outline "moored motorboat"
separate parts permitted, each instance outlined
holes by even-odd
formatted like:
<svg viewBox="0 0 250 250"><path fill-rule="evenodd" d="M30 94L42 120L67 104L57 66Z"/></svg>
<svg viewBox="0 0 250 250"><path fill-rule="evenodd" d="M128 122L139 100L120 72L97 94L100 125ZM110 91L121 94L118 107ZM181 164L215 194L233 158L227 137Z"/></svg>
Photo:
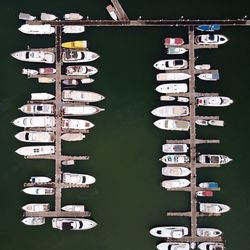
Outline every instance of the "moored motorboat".
<svg viewBox="0 0 250 250"><path fill-rule="evenodd" d="M55 108L54 104L42 104L44 103L37 104L34 103L30 104L25 104L18 109L27 114L45 114L43 115L50 114L54 114L55 110Z"/></svg>
<svg viewBox="0 0 250 250"><path fill-rule="evenodd" d="M70 26L65 25L64 27L63 25L63 32L66 33L73 33L71 34L81 33L85 31L85 26L77 25L68 25Z"/></svg>
<svg viewBox="0 0 250 250"><path fill-rule="evenodd" d="M15 135L15 138L21 141L26 142L34 142L39 143L50 142L54 142L55 140L55 136L54 132L38 131L21 131Z"/></svg>
<svg viewBox="0 0 250 250"><path fill-rule="evenodd" d="M30 178L30 182L33 183L41 184L42 183L47 183L51 181L51 178L43 176L33 176Z"/></svg>
<svg viewBox="0 0 250 250"><path fill-rule="evenodd" d="M94 66L82 65L76 65L74 66L70 66L66 67L66 74L69 75L81 75L86 76L96 74L98 72L97 68L93 67Z"/></svg>
<svg viewBox="0 0 250 250"><path fill-rule="evenodd" d="M218 188L219 187L218 183L214 182L202 182L204 183L200 183L199 186L199 187L204 188L209 188L207 189L212 188Z"/></svg>
<svg viewBox="0 0 250 250"><path fill-rule="evenodd" d="M233 160L227 156L223 155L209 154L200 154L198 158L198 162L202 163L203 164L226 164L231 161Z"/></svg>
<svg viewBox="0 0 250 250"><path fill-rule="evenodd" d="M189 161L189 157L187 155L181 154L168 154L159 159L160 160L164 163L169 164L173 164L188 163Z"/></svg>
<svg viewBox="0 0 250 250"><path fill-rule="evenodd" d="M62 121L62 129L69 129L82 130L86 129L86 130L91 128L94 127L94 124L89 121L80 119L69 119L63 118Z"/></svg>
<svg viewBox="0 0 250 250"><path fill-rule="evenodd" d="M195 40L194 40L196 44L201 45L206 45L213 44L220 45L225 43L229 40L228 39L226 36L218 34L202 34L204 35L199 35L195 37Z"/></svg>
<svg viewBox="0 0 250 250"><path fill-rule="evenodd" d="M38 82L41 83L53 83L57 80L55 78L45 77L38 77Z"/></svg>
<svg viewBox="0 0 250 250"><path fill-rule="evenodd" d="M40 34L40 35L45 34L50 34L55 33L55 28L53 27L49 24L37 25L33 25L25 24L18 28L18 30L22 32L22 33L35 35Z"/></svg>
<svg viewBox="0 0 250 250"><path fill-rule="evenodd" d="M216 126L224 126L224 121L222 120L210 120L207 122L211 125Z"/></svg>
<svg viewBox="0 0 250 250"><path fill-rule="evenodd" d="M27 204L22 207L23 210L29 212L40 212L49 211L50 207L49 203L29 203L31 204Z"/></svg>
<svg viewBox="0 0 250 250"><path fill-rule="evenodd" d="M218 242L202 242L204 243L200 243L198 246L199 249L202 250L224 250L224 243Z"/></svg>
<svg viewBox="0 0 250 250"><path fill-rule="evenodd" d="M158 227L153 228L150 230L150 234L156 237L167 238L181 238L188 234L188 229L187 227L177 226L160 226Z"/></svg>
<svg viewBox="0 0 250 250"><path fill-rule="evenodd" d="M215 72L207 73L203 73L198 75L197 77L202 80L209 81L215 81L219 80L219 72L217 71L213 71Z"/></svg>
<svg viewBox="0 0 250 250"><path fill-rule="evenodd" d="M88 91L70 90L63 90L62 93L62 100L65 101L69 101L86 102L97 102L102 100L106 97L103 96L98 93Z"/></svg>
<svg viewBox="0 0 250 250"><path fill-rule="evenodd" d="M205 25L200 25L197 27L196 28L197 30L202 31L211 32L220 30L220 25L218 24L208 24L210 25L203 24Z"/></svg>
<svg viewBox="0 0 250 250"><path fill-rule="evenodd" d="M52 221L52 227L61 230L85 230L90 229L98 225L97 224L97 223L89 219L81 218L53 218Z"/></svg>
<svg viewBox="0 0 250 250"><path fill-rule="evenodd" d="M191 172L188 168L182 167L171 167L167 166L169 167L163 167L162 170L162 175L167 176L179 177L188 176Z"/></svg>
<svg viewBox="0 0 250 250"><path fill-rule="evenodd" d="M105 110L105 109L100 108L95 106L86 105L82 105L66 106L67 105L63 106L61 110L62 110L62 114L65 116L84 116L93 115Z"/></svg>
<svg viewBox="0 0 250 250"><path fill-rule="evenodd" d="M47 93L31 93L31 100L50 100L54 98L55 96L51 94Z"/></svg>
<svg viewBox="0 0 250 250"><path fill-rule="evenodd" d="M155 90L160 93L164 93L168 94L173 93L186 93L188 91L188 87L186 83L170 83L168 84L162 84L158 86L157 86Z"/></svg>
<svg viewBox="0 0 250 250"><path fill-rule="evenodd" d="M226 205L217 203L200 203L199 208L200 208L200 212L205 213L214 213L219 214L227 212L230 210L230 207Z"/></svg>
<svg viewBox="0 0 250 250"><path fill-rule="evenodd" d="M40 187L26 187L28 188L24 188L22 191L27 194L36 195L54 195L55 191L54 192L54 188Z"/></svg>
<svg viewBox="0 0 250 250"><path fill-rule="evenodd" d="M200 97L196 98L196 104L199 106L206 106L217 107L221 107L228 106L233 103L233 100L228 97L220 96L211 96L209 97Z"/></svg>
<svg viewBox="0 0 250 250"><path fill-rule="evenodd" d="M173 242L163 242L165 243L161 243L156 246L157 249L160 250L190 250L190 245L189 243Z"/></svg>
<svg viewBox="0 0 250 250"><path fill-rule="evenodd" d="M20 12L19 14L19 18L20 20L31 21L36 19L36 17L29 14L28 13L24 13Z"/></svg>
<svg viewBox="0 0 250 250"><path fill-rule="evenodd" d="M197 124L203 126L207 126L208 125L208 121L206 120L199 119L194 122Z"/></svg>
<svg viewBox="0 0 250 250"><path fill-rule="evenodd" d="M164 41L164 45L167 46L180 46L184 44L184 40L181 38L176 38L166 37Z"/></svg>
<svg viewBox="0 0 250 250"><path fill-rule="evenodd" d="M52 14L42 12L40 16L40 19L43 21L52 21L58 18L58 17Z"/></svg>
<svg viewBox="0 0 250 250"><path fill-rule="evenodd" d="M22 222L23 223L26 225L35 226L41 225L45 224L45 217L27 217L23 219Z"/></svg>
<svg viewBox="0 0 250 250"><path fill-rule="evenodd" d="M92 83L94 80L94 79L87 77L81 79L81 83L84 84Z"/></svg>
<svg viewBox="0 0 250 250"><path fill-rule="evenodd" d="M171 70L186 69L188 65L187 61L183 59L170 59L168 60L162 60L158 61L153 65L156 69L161 70Z"/></svg>
<svg viewBox="0 0 250 250"><path fill-rule="evenodd" d="M176 98L174 96L170 96L165 95L161 96L160 95L160 100L163 101L174 101Z"/></svg>
<svg viewBox="0 0 250 250"><path fill-rule="evenodd" d="M210 64L203 64L199 65L195 65L195 69L200 70L208 70L212 67L211 66Z"/></svg>
<svg viewBox="0 0 250 250"><path fill-rule="evenodd" d="M150 112L152 113L152 114L158 117L178 117L185 116L189 115L189 107L187 106L173 106L169 105L167 106L163 106L156 108Z"/></svg>
<svg viewBox="0 0 250 250"><path fill-rule="evenodd" d="M75 160L64 160L63 162L62 160L62 165L66 165L66 166L70 165L74 165L75 164Z"/></svg>
<svg viewBox="0 0 250 250"><path fill-rule="evenodd" d="M213 197L213 191L197 191L196 194L197 196L206 197Z"/></svg>
<svg viewBox="0 0 250 250"><path fill-rule="evenodd" d="M92 184L97 180L92 176L84 174L72 173L63 172L63 178L62 178L63 183L70 184L79 184L88 185Z"/></svg>
<svg viewBox="0 0 250 250"><path fill-rule="evenodd" d="M160 119L156 121L155 120L154 125L157 127L161 129L167 130L184 131L188 131L190 127L190 123L187 121L182 120L164 119Z"/></svg>
<svg viewBox="0 0 250 250"><path fill-rule="evenodd" d="M55 153L55 147L53 146L49 146L45 145L47 146L28 146L22 147L16 150L15 152L20 155L27 156L44 155L51 155Z"/></svg>
<svg viewBox="0 0 250 250"><path fill-rule="evenodd" d="M113 6L112 5L108 5L106 8L106 9L113 20L117 21L118 19L116 12Z"/></svg>
<svg viewBox="0 0 250 250"><path fill-rule="evenodd" d="M66 79L62 80L62 83L66 85L74 86L79 85L79 80L77 79Z"/></svg>
<svg viewBox="0 0 250 250"><path fill-rule="evenodd" d="M168 47L167 50L167 54L172 55L181 54L185 54L183 53L187 52L187 49L180 47Z"/></svg>
<svg viewBox="0 0 250 250"><path fill-rule="evenodd" d="M62 43L62 45L60 45L64 48L69 49L86 49L87 47L87 41L85 40L80 40L78 41L71 41Z"/></svg>
<svg viewBox="0 0 250 250"><path fill-rule="evenodd" d="M188 151L189 147L187 144L163 144L162 147L162 151L166 153L186 153Z"/></svg>
<svg viewBox="0 0 250 250"><path fill-rule="evenodd" d="M81 133L66 133L61 135L61 139L65 141L80 141L84 139L85 137L85 135Z"/></svg>
<svg viewBox="0 0 250 250"><path fill-rule="evenodd" d="M78 13L68 13L63 16L65 20L80 20L84 17Z"/></svg>
<svg viewBox="0 0 250 250"><path fill-rule="evenodd" d="M28 77L38 75L39 72L36 70L23 68L22 70L22 74L24 74L28 76Z"/></svg>
<svg viewBox="0 0 250 250"><path fill-rule="evenodd" d="M177 188L181 188L186 187L190 185L190 181L186 179L174 179L170 180L165 180L161 182L161 186L166 189L169 190Z"/></svg>
<svg viewBox="0 0 250 250"><path fill-rule="evenodd" d="M85 206L83 205L65 205L67 206L63 206L62 209L62 210L70 212L84 212L85 210Z"/></svg>
<svg viewBox="0 0 250 250"><path fill-rule="evenodd" d="M44 75L48 75L55 74L56 73L56 69L52 67L47 67L45 68L39 68L39 74Z"/></svg>
<svg viewBox="0 0 250 250"><path fill-rule="evenodd" d="M97 53L89 51L81 50L83 51L75 50L68 49L62 53L62 61L65 63L75 63L86 62L90 62L95 60L99 58L99 56Z"/></svg>
<svg viewBox="0 0 250 250"><path fill-rule="evenodd" d="M212 228L197 228L197 236L204 237L216 237L221 235L222 233L222 231L218 229Z"/></svg>
<svg viewBox="0 0 250 250"><path fill-rule="evenodd" d="M156 75L156 80L159 81L179 81L188 79L192 76L186 73L160 73Z"/></svg>
<svg viewBox="0 0 250 250"><path fill-rule="evenodd" d="M177 102L186 102L184 103L189 102L189 98L187 97L182 97L178 96L177 98Z"/></svg>
<svg viewBox="0 0 250 250"><path fill-rule="evenodd" d="M29 116L25 116L27 117L22 117L18 118L13 121L13 124L20 127L54 127L55 125L55 118L50 116L33 116L35 117Z"/></svg>

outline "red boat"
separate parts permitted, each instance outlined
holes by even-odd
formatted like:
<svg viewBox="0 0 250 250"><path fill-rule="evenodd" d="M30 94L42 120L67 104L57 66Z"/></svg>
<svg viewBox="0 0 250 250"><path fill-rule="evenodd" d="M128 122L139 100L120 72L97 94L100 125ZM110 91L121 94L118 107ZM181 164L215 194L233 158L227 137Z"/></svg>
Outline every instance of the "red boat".
<svg viewBox="0 0 250 250"><path fill-rule="evenodd" d="M43 74L47 75L51 74L55 74L56 70L57 69L50 67L46 67L48 68L39 68L39 74Z"/></svg>
<svg viewBox="0 0 250 250"><path fill-rule="evenodd" d="M213 191L197 191L196 195L197 193L197 196L209 197L212 197L213 195Z"/></svg>
<svg viewBox="0 0 250 250"><path fill-rule="evenodd" d="M181 38L173 38L167 37L166 39L165 37L164 45L167 46L180 46L184 44L184 40Z"/></svg>

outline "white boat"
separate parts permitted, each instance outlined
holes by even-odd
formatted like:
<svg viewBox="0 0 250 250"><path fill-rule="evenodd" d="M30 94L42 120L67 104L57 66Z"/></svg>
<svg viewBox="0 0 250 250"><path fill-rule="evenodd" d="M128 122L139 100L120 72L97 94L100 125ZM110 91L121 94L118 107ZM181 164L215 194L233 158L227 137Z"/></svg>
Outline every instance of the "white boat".
<svg viewBox="0 0 250 250"><path fill-rule="evenodd" d="M163 167L162 170L162 175L167 176L179 177L188 176L191 172L188 168L182 167L171 167L167 166L169 167Z"/></svg>
<svg viewBox="0 0 250 250"><path fill-rule="evenodd" d="M61 139L65 141L80 141L84 139L85 137L85 135L81 133L66 133L61 135Z"/></svg>
<svg viewBox="0 0 250 250"><path fill-rule="evenodd" d="M197 236L204 237L216 237L222 235L222 231L218 229L212 228L197 228Z"/></svg>
<svg viewBox="0 0 250 250"><path fill-rule="evenodd" d="M113 6L112 5L108 5L106 8L106 9L113 20L117 21L118 19L116 12Z"/></svg>
<svg viewBox="0 0 250 250"><path fill-rule="evenodd" d="M166 155L159 159L160 160L164 163L169 164L179 164L188 163L189 161L189 157L187 155L183 154L170 154Z"/></svg>
<svg viewBox="0 0 250 250"><path fill-rule="evenodd" d="M54 195L54 188L40 187L26 187L28 188L24 188L22 191L27 194L36 195Z"/></svg>
<svg viewBox="0 0 250 250"><path fill-rule="evenodd" d="M216 242L202 242L204 243L200 243L198 246L199 249L202 250L222 250L226 249L224 247L224 243Z"/></svg>
<svg viewBox="0 0 250 250"><path fill-rule="evenodd" d="M74 34L77 33L81 33L85 31L85 26L71 25L67 26L63 26L63 32L66 33L70 33Z"/></svg>
<svg viewBox="0 0 250 250"><path fill-rule="evenodd" d="M183 83L172 83L168 84L162 84L158 86L157 86L155 90L160 93L167 93L165 94L174 93L186 93L188 91L188 87L187 84Z"/></svg>
<svg viewBox="0 0 250 250"><path fill-rule="evenodd" d="M29 212L40 212L49 211L50 206L49 203L29 203L31 204L27 204L22 207L23 210Z"/></svg>
<svg viewBox="0 0 250 250"><path fill-rule="evenodd" d="M180 47L168 47L167 50L167 54L172 55L181 54L185 54L183 53L187 52L187 49Z"/></svg>
<svg viewBox="0 0 250 250"><path fill-rule="evenodd" d="M190 123L187 121L182 120L164 119L160 119L156 121L155 120L154 125L157 127L161 129L167 130L184 131L188 131L190 127Z"/></svg>
<svg viewBox="0 0 250 250"><path fill-rule="evenodd" d="M97 102L102 100L106 98L105 97L97 93L88 91L84 91L70 90L63 90L62 93L62 100L65 101L69 101L86 102Z"/></svg>
<svg viewBox="0 0 250 250"><path fill-rule="evenodd" d="M165 95L161 96L160 95L160 100L163 101L174 101L176 98L172 96L168 96Z"/></svg>
<svg viewBox="0 0 250 250"><path fill-rule="evenodd" d="M70 173L64 172L63 175L63 183L70 184L79 184L88 185L92 184L97 180L92 176L84 174Z"/></svg>
<svg viewBox="0 0 250 250"><path fill-rule="evenodd" d="M54 99L55 96L51 94L47 93L31 93L31 100L49 100Z"/></svg>
<svg viewBox="0 0 250 250"><path fill-rule="evenodd" d="M187 97L182 97L178 96L177 98L177 102L186 102L184 103L189 102L189 98Z"/></svg>
<svg viewBox="0 0 250 250"><path fill-rule="evenodd" d="M188 79L192 76L186 73L160 73L156 75L156 80L159 81L179 81Z"/></svg>
<svg viewBox="0 0 250 250"><path fill-rule="evenodd" d="M36 17L31 15L27 13L19 13L19 18L20 20L31 21L36 19Z"/></svg>
<svg viewBox="0 0 250 250"><path fill-rule="evenodd" d="M162 151L166 153L186 153L188 151L189 147L187 144L163 144L162 147Z"/></svg>
<svg viewBox="0 0 250 250"><path fill-rule="evenodd" d="M65 206L64 207L63 205L62 210L70 212L85 212L85 206L83 205L67 205Z"/></svg>
<svg viewBox="0 0 250 250"><path fill-rule="evenodd" d="M185 116L189 115L189 107L187 106L173 106L167 105L169 106L162 106L155 109L151 111L152 114L158 117L178 117Z"/></svg>
<svg viewBox="0 0 250 250"><path fill-rule="evenodd" d="M78 13L68 13L64 15L64 19L67 20L80 20L84 17Z"/></svg>
<svg viewBox="0 0 250 250"><path fill-rule="evenodd" d="M26 142L34 142L39 143L50 142L54 142L55 140L55 136L54 132L50 132L34 131L21 131L15 135L15 138L21 141Z"/></svg>
<svg viewBox="0 0 250 250"><path fill-rule="evenodd" d="M86 84L94 82L94 79L87 77L82 79L81 80L82 84Z"/></svg>
<svg viewBox="0 0 250 250"><path fill-rule="evenodd" d="M150 234L157 237L166 238L181 238L188 234L188 229L187 227L177 226L160 226L158 227L153 228L150 230Z"/></svg>
<svg viewBox="0 0 250 250"><path fill-rule="evenodd" d="M219 214L227 212L230 210L230 207L226 205L217 203L200 203L200 212L207 213L214 213Z"/></svg>
<svg viewBox="0 0 250 250"><path fill-rule="evenodd" d="M74 63L89 62L93 61L99 58L100 57L97 53L89 51L85 51L73 50L68 49L62 53L62 61L65 63Z"/></svg>
<svg viewBox="0 0 250 250"><path fill-rule="evenodd" d="M58 17L52 14L42 12L40 16L40 19L43 21L52 21L57 19Z"/></svg>
<svg viewBox="0 0 250 250"><path fill-rule="evenodd" d="M45 224L45 217L27 217L23 219L22 222L23 223L26 225L35 226L41 225Z"/></svg>
<svg viewBox="0 0 250 250"><path fill-rule="evenodd" d="M94 127L94 124L89 121L80 119L69 119L63 118L62 121L62 129L69 129L82 130L86 129L86 130L91 128Z"/></svg>
<svg viewBox="0 0 250 250"><path fill-rule="evenodd" d="M199 187L207 189L208 188L218 188L218 186L219 188L218 183L214 182L203 182L199 184Z"/></svg>
<svg viewBox="0 0 250 250"><path fill-rule="evenodd" d="M18 60L28 62L46 63L51 64L55 62L55 54L51 52L48 52L36 50L26 50L24 51L18 51L11 54L12 57Z"/></svg>
<svg viewBox="0 0 250 250"><path fill-rule="evenodd" d="M200 163L205 164L226 164L231 161L233 160L227 156L223 155L209 154L201 154L200 156L199 154L198 160Z"/></svg>
<svg viewBox="0 0 250 250"><path fill-rule="evenodd" d="M33 25L25 24L18 28L18 30L22 32L22 33L35 35L40 34L38 35L46 34L50 34L55 33L55 28L50 25L51 24L37 25Z"/></svg>
<svg viewBox="0 0 250 250"><path fill-rule="evenodd" d="M195 69L200 70L208 70L212 67L211 66L210 64L203 64L199 65L195 65Z"/></svg>
<svg viewBox="0 0 250 250"><path fill-rule="evenodd" d="M81 218L53 218L52 221L52 227L61 230L85 230L90 229L98 225L97 224L97 223L89 219Z"/></svg>
<svg viewBox="0 0 250 250"><path fill-rule="evenodd" d="M66 165L66 166L70 165L74 165L75 163L75 161L73 160L64 160L63 162L62 160L62 165Z"/></svg>
<svg viewBox="0 0 250 250"><path fill-rule="evenodd" d="M57 80L55 78L45 77L39 77L38 80L39 83L53 83Z"/></svg>
<svg viewBox="0 0 250 250"><path fill-rule="evenodd" d="M210 120L207 122L211 125L216 126L224 126L224 121L222 120Z"/></svg>
<svg viewBox="0 0 250 250"><path fill-rule="evenodd" d="M228 39L226 36L218 34L202 34L204 35L199 35L195 37L195 40L194 40L196 44L202 45L206 45L213 44L220 45L225 43L229 40Z"/></svg>
<svg viewBox="0 0 250 250"><path fill-rule="evenodd" d="M215 72L207 73L203 73L198 75L197 77L202 80L209 81L215 81L219 80L219 72L217 71L213 71Z"/></svg>
<svg viewBox="0 0 250 250"><path fill-rule="evenodd" d="M227 106L233 103L233 100L228 97L220 96L211 96L209 97L200 97L196 98L196 104L199 106L207 106L218 107L222 107Z"/></svg>
<svg viewBox="0 0 250 250"><path fill-rule="evenodd" d="M166 189L169 190L173 189L178 188L186 187L190 185L190 181L186 179L175 179L171 180L165 180L161 182L161 186Z"/></svg>
<svg viewBox="0 0 250 250"><path fill-rule="evenodd" d="M170 59L168 60L162 60L158 61L153 65L156 69L161 70L171 70L186 69L188 65L187 61L183 59Z"/></svg>
<svg viewBox="0 0 250 250"><path fill-rule="evenodd" d="M37 104L31 103L33 104L25 104L18 109L27 114L39 114L43 115L50 114L54 114L55 110L55 108L54 104Z"/></svg>
<svg viewBox="0 0 250 250"><path fill-rule="evenodd" d="M44 75L48 75L55 74L56 73L56 69L52 67L47 67L45 68L39 68L39 74Z"/></svg>
<svg viewBox="0 0 250 250"><path fill-rule="evenodd" d="M55 118L50 116L39 116L31 117L33 116L28 116L26 117L22 117L18 118L13 121L13 124L19 127L54 127L55 125Z"/></svg>
<svg viewBox="0 0 250 250"><path fill-rule="evenodd" d="M73 66L70 66L66 67L66 74L69 75L77 75L82 76L80 75L87 76L92 75L97 73L98 72L97 68L93 67L94 66L82 65L77 65Z"/></svg>
<svg viewBox="0 0 250 250"><path fill-rule="evenodd" d="M30 182L33 183L41 184L42 183L47 183L51 181L51 178L43 176L33 176L30 178Z"/></svg>
<svg viewBox="0 0 250 250"><path fill-rule="evenodd" d="M27 156L44 155L51 155L55 153L55 147L53 146L24 146L26 147L22 147L16 150L15 152L20 155Z"/></svg>
<svg viewBox="0 0 250 250"><path fill-rule="evenodd" d="M171 242L163 242L165 243L161 243L156 246L157 249L160 250L190 250L190 244L188 243Z"/></svg>
<svg viewBox="0 0 250 250"><path fill-rule="evenodd" d="M105 109L100 108L95 106L85 105L77 105L79 106L73 105L75 106L63 106L62 108L62 112L64 116L84 116L93 115L105 110Z"/></svg>
<svg viewBox="0 0 250 250"><path fill-rule="evenodd" d="M29 76L33 76L38 75L39 72L36 70L23 68L22 70L22 74L27 75L29 78Z"/></svg>
<svg viewBox="0 0 250 250"><path fill-rule="evenodd" d="M206 120L199 119L194 122L197 124L203 126L207 126L208 125L208 121Z"/></svg>

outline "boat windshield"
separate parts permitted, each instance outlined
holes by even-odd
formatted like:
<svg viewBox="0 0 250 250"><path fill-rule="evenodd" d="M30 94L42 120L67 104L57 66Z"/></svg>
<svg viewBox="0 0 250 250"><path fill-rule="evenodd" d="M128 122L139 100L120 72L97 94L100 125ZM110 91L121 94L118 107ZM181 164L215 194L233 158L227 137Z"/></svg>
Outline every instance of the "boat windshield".
<svg viewBox="0 0 250 250"><path fill-rule="evenodd" d="M214 41L215 39L215 35L213 34L209 34L209 39L210 41Z"/></svg>
<svg viewBox="0 0 250 250"><path fill-rule="evenodd" d="M28 59L29 59L29 52L26 52L25 54L25 58Z"/></svg>
<svg viewBox="0 0 250 250"><path fill-rule="evenodd" d="M183 66L183 60L175 60L175 65L181 66L182 64Z"/></svg>

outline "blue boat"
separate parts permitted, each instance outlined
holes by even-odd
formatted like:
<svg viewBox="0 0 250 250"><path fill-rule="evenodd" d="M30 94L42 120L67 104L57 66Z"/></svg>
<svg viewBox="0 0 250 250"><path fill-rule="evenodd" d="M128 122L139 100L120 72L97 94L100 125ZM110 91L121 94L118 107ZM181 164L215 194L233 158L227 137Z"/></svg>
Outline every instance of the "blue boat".
<svg viewBox="0 0 250 250"><path fill-rule="evenodd" d="M220 25L216 24L211 24L213 25L200 25L197 27L196 28L197 30L202 31L211 32L220 30Z"/></svg>
<svg viewBox="0 0 250 250"><path fill-rule="evenodd" d="M219 186L217 182L202 182L204 183L200 183L199 186L199 187L204 188L218 188Z"/></svg>

